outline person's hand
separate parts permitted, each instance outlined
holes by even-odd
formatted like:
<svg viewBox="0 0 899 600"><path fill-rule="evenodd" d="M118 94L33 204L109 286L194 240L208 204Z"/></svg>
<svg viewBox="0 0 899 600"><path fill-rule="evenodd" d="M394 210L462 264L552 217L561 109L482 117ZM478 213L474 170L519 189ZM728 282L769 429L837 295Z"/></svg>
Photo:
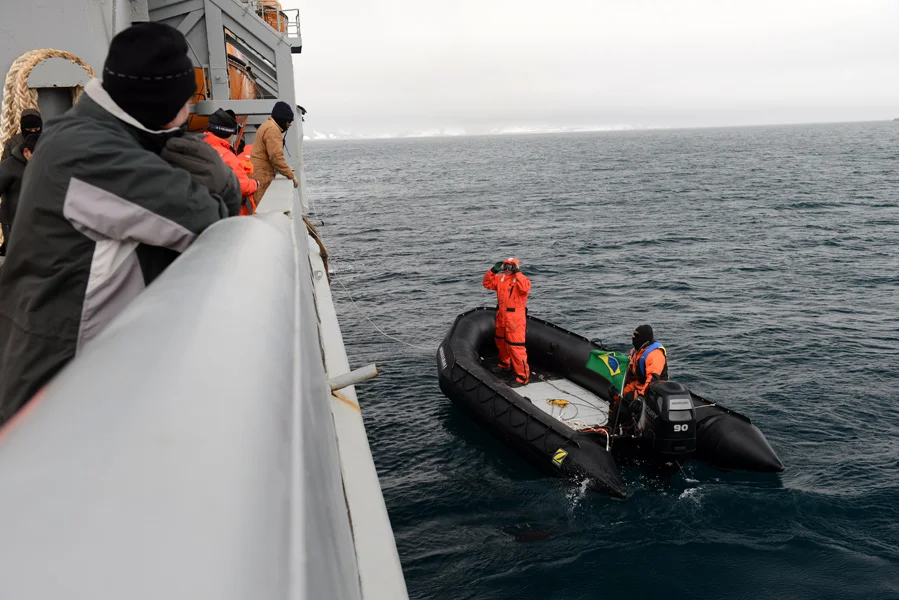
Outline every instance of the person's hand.
<svg viewBox="0 0 899 600"><path fill-rule="evenodd" d="M161 153L161 158L173 166L188 171L194 180L208 188L210 192L221 197L232 195L237 181L233 172L223 161L216 150L201 138L193 136L184 136L169 139ZM237 186L239 196L239 183Z"/></svg>
<svg viewBox="0 0 899 600"><path fill-rule="evenodd" d="M293 180L294 187L295 189L299 188L300 184L300 183L299 179L295 176L294 175L292 182Z"/></svg>
<svg viewBox="0 0 899 600"><path fill-rule="evenodd" d="M608 393L611 399L611 402L614 403L620 402L621 397L617 388L611 383L608 387Z"/></svg>
<svg viewBox="0 0 899 600"><path fill-rule="evenodd" d="M512 267L511 270L513 274L520 273L521 271L518 265L514 263L512 263Z"/></svg>
<svg viewBox="0 0 899 600"><path fill-rule="evenodd" d="M492 272L497 273L501 270L503 265L503 261L499 261L495 263L491 269Z"/></svg>

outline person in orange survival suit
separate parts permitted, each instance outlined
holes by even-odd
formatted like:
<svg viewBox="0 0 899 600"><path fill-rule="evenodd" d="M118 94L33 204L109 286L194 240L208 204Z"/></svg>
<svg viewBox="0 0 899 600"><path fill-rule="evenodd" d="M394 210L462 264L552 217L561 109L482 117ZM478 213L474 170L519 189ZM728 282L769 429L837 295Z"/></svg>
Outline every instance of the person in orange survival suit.
<svg viewBox="0 0 899 600"><path fill-rule="evenodd" d="M530 373L525 345L526 337L526 305L532 282L520 271L520 261L513 257L497 263L485 273L483 280L484 287L497 292L497 310L495 324L495 341L499 351L499 365L494 371L498 372L512 368L515 374L515 381L511 387L516 387L528 384Z"/></svg>
<svg viewBox="0 0 899 600"><path fill-rule="evenodd" d="M668 381L667 352L660 342L655 341L652 327L647 324L637 326L632 335L633 348L630 353L630 361L626 375L623 395L626 400L633 400L639 396L644 396L647 386L656 381Z"/></svg>
<svg viewBox="0 0 899 600"><path fill-rule="evenodd" d="M245 168L234 152L230 144L231 137L238 132L239 127L233 112L219 109L209 117L207 131L204 135L204 140L218 152L222 159L232 170L238 179L243 199L240 215L247 215L255 212L255 203L253 197L258 185L255 179L249 177Z"/></svg>

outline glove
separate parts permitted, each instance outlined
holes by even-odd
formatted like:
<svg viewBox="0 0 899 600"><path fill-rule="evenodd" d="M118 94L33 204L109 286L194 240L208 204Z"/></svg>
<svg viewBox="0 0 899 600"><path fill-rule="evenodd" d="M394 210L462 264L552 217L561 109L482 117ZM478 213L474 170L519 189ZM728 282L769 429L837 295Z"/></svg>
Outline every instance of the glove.
<svg viewBox="0 0 899 600"><path fill-rule="evenodd" d="M294 187L295 189L299 188L300 184L300 183L299 179L295 176L294 175L292 182L293 180Z"/></svg>
<svg viewBox="0 0 899 600"><path fill-rule="evenodd" d="M521 272L521 271L518 265L514 263L513 262L511 270L513 274L516 274Z"/></svg>
<svg viewBox="0 0 899 600"><path fill-rule="evenodd" d="M612 403L620 402L621 398L619 394L618 389L613 385L609 385L608 390L609 395Z"/></svg>
<svg viewBox="0 0 899 600"><path fill-rule="evenodd" d="M191 175L194 181L208 188L211 193L219 197L224 202L229 215L236 215L239 211L241 200L241 195L239 183L235 174L223 161L216 151L201 138L193 136L183 136L169 139L161 153L161 158L173 166L188 171Z"/></svg>
<svg viewBox="0 0 899 600"><path fill-rule="evenodd" d="M633 416L638 416L641 414L644 402L644 398L642 396L638 396L628 404L628 408Z"/></svg>
<svg viewBox="0 0 899 600"><path fill-rule="evenodd" d="M498 273L502 268L503 264L503 261L498 261L491 267L491 271L494 273Z"/></svg>

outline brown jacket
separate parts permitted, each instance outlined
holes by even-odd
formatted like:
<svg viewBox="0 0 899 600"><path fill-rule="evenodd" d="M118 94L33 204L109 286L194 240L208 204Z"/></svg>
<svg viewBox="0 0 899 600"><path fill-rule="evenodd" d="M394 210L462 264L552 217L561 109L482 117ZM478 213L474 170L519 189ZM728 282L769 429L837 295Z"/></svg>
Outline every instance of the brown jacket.
<svg viewBox="0 0 899 600"><path fill-rule="evenodd" d="M273 118L269 118L257 130L250 159L254 169L253 176L258 182L258 190L254 196L257 204L261 201L262 197L277 173L280 173L292 180L295 176L285 159L283 153L284 144L282 131Z"/></svg>

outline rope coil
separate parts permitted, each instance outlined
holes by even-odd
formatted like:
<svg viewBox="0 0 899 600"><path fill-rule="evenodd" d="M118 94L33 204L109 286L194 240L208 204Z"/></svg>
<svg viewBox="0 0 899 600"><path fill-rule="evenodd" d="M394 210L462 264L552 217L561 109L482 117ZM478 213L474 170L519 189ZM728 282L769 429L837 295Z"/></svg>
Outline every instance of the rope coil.
<svg viewBox="0 0 899 600"><path fill-rule="evenodd" d="M4 84L2 110L0 110L0 145L5 144L7 140L19 133L19 120L21 114L25 109L38 109L38 97L37 90L28 87L28 79L33 69L43 61L53 58L60 58L65 59L84 69L91 77L95 76L92 67L79 57L69 52L52 48L31 50L15 60L6 75ZM73 89L73 102L77 100L83 90L82 86L78 86Z"/></svg>
<svg viewBox="0 0 899 600"><path fill-rule="evenodd" d="M8 140L20 132L20 116L23 111L29 109L38 109L38 91L28 87L28 79L33 69L43 61L53 58L60 58L65 59L82 68L93 78L94 72L90 65L72 53L64 50L52 49L38 49L27 52L15 60L7 73L4 81L2 107L0 111L0 148L4 147ZM83 90L82 86L76 86L72 91L73 103L77 100ZM2 233L0 233L0 244L3 240Z"/></svg>

